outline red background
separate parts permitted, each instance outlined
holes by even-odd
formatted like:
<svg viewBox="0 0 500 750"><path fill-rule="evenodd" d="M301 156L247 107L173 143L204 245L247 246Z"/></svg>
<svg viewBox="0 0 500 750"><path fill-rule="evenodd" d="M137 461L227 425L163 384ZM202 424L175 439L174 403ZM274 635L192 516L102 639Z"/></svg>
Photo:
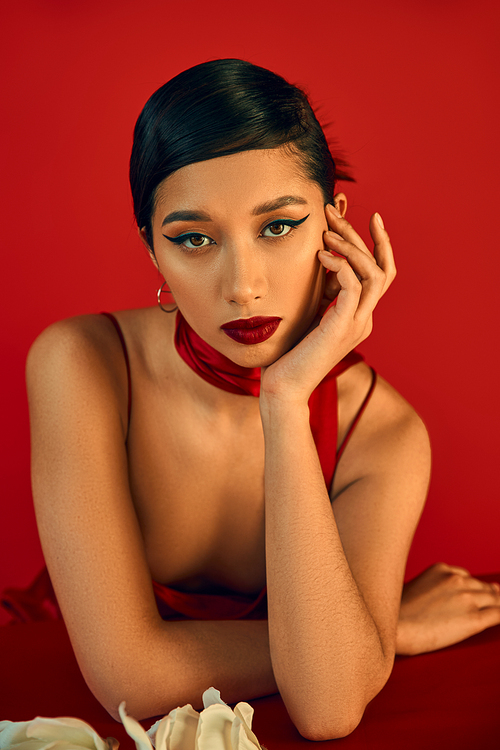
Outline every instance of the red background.
<svg viewBox="0 0 500 750"><path fill-rule="evenodd" d="M407 572L411 576L436 560L461 564L478 573L499 568L498 391L498 243L497 236L499 156L499 7L498 2L354 0L304 3L257 0L241 5L230 0L170 3L163 0L44 0L21 1L3 5L1 23L2 116L1 207L2 404L0 585L26 585L43 563L30 496L28 419L23 372L26 351L39 332L54 320L78 314L154 304L158 278L136 236L126 175L134 122L148 96L162 83L188 66L217 57L241 57L271 69L306 88L323 122L334 121L330 131L344 148L358 182L344 187L350 202L348 217L366 238L369 214L380 210L393 241L399 269L398 279L377 310L374 333L362 348L370 362L416 407L428 426L433 444L434 466L429 498L410 556Z"/></svg>

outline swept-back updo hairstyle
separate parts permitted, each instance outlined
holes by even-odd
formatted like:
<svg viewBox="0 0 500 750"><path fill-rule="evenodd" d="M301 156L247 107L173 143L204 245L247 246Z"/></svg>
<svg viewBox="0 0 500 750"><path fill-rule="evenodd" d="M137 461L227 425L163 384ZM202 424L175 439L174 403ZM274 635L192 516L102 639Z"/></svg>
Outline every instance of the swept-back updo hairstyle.
<svg viewBox="0 0 500 750"><path fill-rule="evenodd" d="M153 250L151 221L155 208L156 191L160 183L175 171L190 164L249 150L284 147L297 156L306 177L319 184L326 203L332 201L336 180L353 180L347 173L339 171L339 166L346 166L342 159L334 160L322 129L304 92L273 72L240 59L217 59L194 66L180 73L157 90L147 102L136 123L130 165L130 181L136 220L139 228L145 228L149 247Z"/></svg>

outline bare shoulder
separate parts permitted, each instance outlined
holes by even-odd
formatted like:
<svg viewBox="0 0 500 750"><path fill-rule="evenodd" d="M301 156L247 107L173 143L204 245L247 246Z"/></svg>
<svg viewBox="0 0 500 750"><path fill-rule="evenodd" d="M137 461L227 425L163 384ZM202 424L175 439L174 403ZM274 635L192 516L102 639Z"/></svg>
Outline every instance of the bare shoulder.
<svg viewBox="0 0 500 750"><path fill-rule="evenodd" d="M427 479L430 469L430 443L428 433L423 421L415 409L392 385L378 374L375 387L367 407L353 433L338 466L335 494L339 493L349 484L370 472L394 474L400 472L417 471ZM372 376L370 368L361 362L339 377L339 433L347 430L369 389Z"/></svg>
<svg viewBox="0 0 500 750"><path fill-rule="evenodd" d="M29 350L26 367L26 376L30 410L39 402L50 401L54 408L73 395L79 394L79 401L85 400L91 390L101 394L110 406L118 409L124 426L127 418L127 394L128 390L126 364L120 340L112 323L104 314L89 314L62 320L52 324L39 335Z"/></svg>
<svg viewBox="0 0 500 750"><path fill-rule="evenodd" d="M99 359L104 364L112 362L112 354L120 352L120 343L112 324L106 316L99 314L89 314L70 318L55 322L49 326L39 335L30 348L27 363L28 373L35 369L38 373L40 367L77 365L93 359L97 362Z"/></svg>

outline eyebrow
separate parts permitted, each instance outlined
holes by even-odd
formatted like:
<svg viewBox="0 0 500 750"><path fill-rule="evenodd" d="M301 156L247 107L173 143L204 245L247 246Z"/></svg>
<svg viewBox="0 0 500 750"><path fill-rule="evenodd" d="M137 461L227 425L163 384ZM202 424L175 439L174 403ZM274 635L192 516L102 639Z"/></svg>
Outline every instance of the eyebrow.
<svg viewBox="0 0 500 750"><path fill-rule="evenodd" d="M252 211L252 215L256 216L272 212L283 207L293 205L308 205L307 200L300 196L286 195L263 203L255 207ZM164 219L162 223L162 227L169 223L180 221L196 221L211 222L212 220L209 214L203 211L183 210L177 210L168 214Z"/></svg>

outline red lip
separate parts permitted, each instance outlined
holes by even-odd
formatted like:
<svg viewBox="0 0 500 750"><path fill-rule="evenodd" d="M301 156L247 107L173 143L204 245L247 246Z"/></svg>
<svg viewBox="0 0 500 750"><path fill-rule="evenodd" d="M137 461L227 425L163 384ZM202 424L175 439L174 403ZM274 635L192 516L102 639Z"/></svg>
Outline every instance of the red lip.
<svg viewBox="0 0 500 750"><path fill-rule="evenodd" d="M273 321L281 321L281 318L273 317L256 316L254 317L245 319L241 318L221 325L221 328L225 330L228 329L239 329L244 328L249 329L269 323Z"/></svg>
<svg viewBox="0 0 500 750"><path fill-rule="evenodd" d="M272 317L256 316L251 318L234 320L221 325L221 329L231 338L236 341L243 344L250 345L260 343L271 337L277 329L282 319L278 317Z"/></svg>

